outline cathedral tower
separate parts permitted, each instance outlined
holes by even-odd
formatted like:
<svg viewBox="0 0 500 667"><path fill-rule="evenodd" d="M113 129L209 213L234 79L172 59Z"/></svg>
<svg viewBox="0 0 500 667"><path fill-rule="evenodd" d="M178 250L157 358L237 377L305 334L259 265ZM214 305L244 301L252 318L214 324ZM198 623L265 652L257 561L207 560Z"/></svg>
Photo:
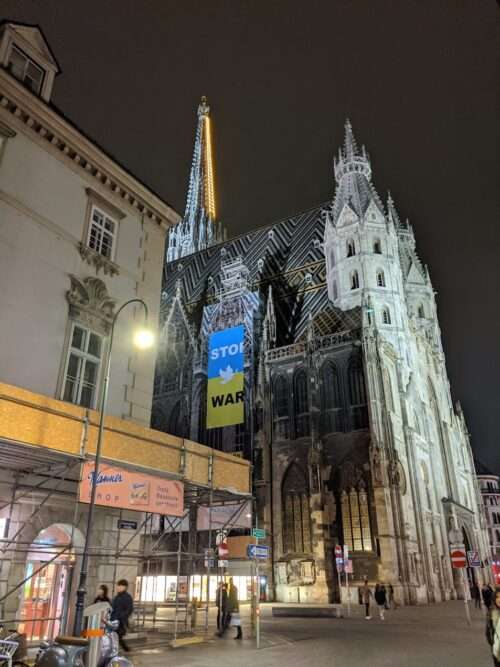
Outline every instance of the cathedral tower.
<svg viewBox="0 0 500 667"><path fill-rule="evenodd" d="M207 103L206 97L203 96L198 107L198 117L193 158L190 175L185 213L182 221L170 230L167 252L167 261L172 261L191 254L224 240L224 235L221 223L216 221L216 208L210 108Z"/></svg>

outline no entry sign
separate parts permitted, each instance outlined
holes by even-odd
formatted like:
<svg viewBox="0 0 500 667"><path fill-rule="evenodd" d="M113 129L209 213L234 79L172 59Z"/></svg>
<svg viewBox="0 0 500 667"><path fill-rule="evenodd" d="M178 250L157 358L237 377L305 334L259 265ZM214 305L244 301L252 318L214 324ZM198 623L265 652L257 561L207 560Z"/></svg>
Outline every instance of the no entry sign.
<svg viewBox="0 0 500 667"><path fill-rule="evenodd" d="M452 563L452 567L458 569L465 568L467 563L465 550L459 549L455 549L450 552L451 561Z"/></svg>

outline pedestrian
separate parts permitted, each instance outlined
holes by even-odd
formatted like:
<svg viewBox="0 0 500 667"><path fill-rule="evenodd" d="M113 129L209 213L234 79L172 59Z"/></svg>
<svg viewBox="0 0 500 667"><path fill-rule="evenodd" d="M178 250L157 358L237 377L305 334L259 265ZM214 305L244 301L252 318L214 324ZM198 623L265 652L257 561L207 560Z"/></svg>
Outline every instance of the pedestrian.
<svg viewBox="0 0 500 667"><path fill-rule="evenodd" d="M487 611L491 606L494 592L491 586L485 581L481 590L482 599Z"/></svg>
<svg viewBox="0 0 500 667"><path fill-rule="evenodd" d="M386 591L384 585L379 582L376 584L374 596L379 610L379 616L382 621L385 620L385 608L387 599L386 595Z"/></svg>
<svg viewBox="0 0 500 667"><path fill-rule="evenodd" d="M241 640L242 636L241 620L239 612L239 601L238 590L234 583L233 578L230 578L228 592L228 605L227 616L229 617L228 624L229 625L237 628L237 633L234 639Z"/></svg>
<svg viewBox="0 0 500 667"><path fill-rule="evenodd" d="M365 607L365 620L371 620L370 611L370 602L373 595L371 590L368 584L367 578L365 578L363 587L361 589L361 600Z"/></svg>
<svg viewBox="0 0 500 667"><path fill-rule="evenodd" d="M486 625L486 638L491 647L494 667L500 667L500 587L496 587L491 607L488 611Z"/></svg>
<svg viewBox="0 0 500 667"><path fill-rule="evenodd" d="M128 581L125 579L120 579L117 583L117 593L113 599L112 606L111 620L119 620L119 625L117 631L120 645L127 653L130 649L124 638L127 633L129 625L129 619L133 611L133 601L132 597L128 591Z"/></svg>
<svg viewBox="0 0 500 667"><path fill-rule="evenodd" d="M474 582L471 587L471 597L475 602L475 608L481 608L481 594L479 589L476 583Z"/></svg>
<svg viewBox="0 0 500 667"><path fill-rule="evenodd" d="M390 609L394 608L395 609L397 608L397 604L395 599L394 596L394 589L392 584L389 584L386 590L387 596L387 608Z"/></svg>
<svg viewBox="0 0 500 667"><path fill-rule="evenodd" d="M227 606L228 599L227 586L222 580L217 589L216 597L217 615L217 627L219 634L223 628L224 628L226 624Z"/></svg>
<svg viewBox="0 0 500 667"><path fill-rule="evenodd" d="M111 605L111 601L109 597L109 590L107 585L105 584L101 584L98 589L98 594L94 600L94 603L105 602L106 602Z"/></svg>

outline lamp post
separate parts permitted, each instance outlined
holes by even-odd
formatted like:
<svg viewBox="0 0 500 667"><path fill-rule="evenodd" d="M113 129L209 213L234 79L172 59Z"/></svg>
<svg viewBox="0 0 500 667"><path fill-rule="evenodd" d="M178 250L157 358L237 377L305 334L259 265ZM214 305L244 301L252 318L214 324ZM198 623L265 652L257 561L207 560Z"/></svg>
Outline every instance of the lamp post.
<svg viewBox="0 0 500 667"><path fill-rule="evenodd" d="M82 629L84 605L85 601L89 554L91 543L91 533L96 496L96 492L104 428L105 415L107 404L111 359L112 346L114 337L114 330L117 319L122 310L129 305L135 303L141 304L144 310L146 326L148 322L148 309L146 303L141 299L135 298L129 300L122 305L114 315L111 326L105 366L105 371L100 402L100 417L97 444L96 445L95 464L87 520L87 524L80 573L79 583L76 598L74 626L74 636L80 636ZM152 346L154 341L154 334L145 327L135 333L134 340L135 346L141 349L146 349Z"/></svg>

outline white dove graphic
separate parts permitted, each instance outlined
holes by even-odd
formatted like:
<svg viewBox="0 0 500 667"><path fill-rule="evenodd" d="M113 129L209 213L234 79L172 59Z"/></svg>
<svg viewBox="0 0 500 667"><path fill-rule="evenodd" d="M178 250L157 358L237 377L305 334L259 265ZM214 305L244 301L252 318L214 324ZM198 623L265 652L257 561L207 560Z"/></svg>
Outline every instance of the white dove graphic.
<svg viewBox="0 0 500 667"><path fill-rule="evenodd" d="M224 369L221 368L219 371L219 374L221 378L221 384L226 384L231 381L234 375L234 371L230 365L229 365Z"/></svg>

